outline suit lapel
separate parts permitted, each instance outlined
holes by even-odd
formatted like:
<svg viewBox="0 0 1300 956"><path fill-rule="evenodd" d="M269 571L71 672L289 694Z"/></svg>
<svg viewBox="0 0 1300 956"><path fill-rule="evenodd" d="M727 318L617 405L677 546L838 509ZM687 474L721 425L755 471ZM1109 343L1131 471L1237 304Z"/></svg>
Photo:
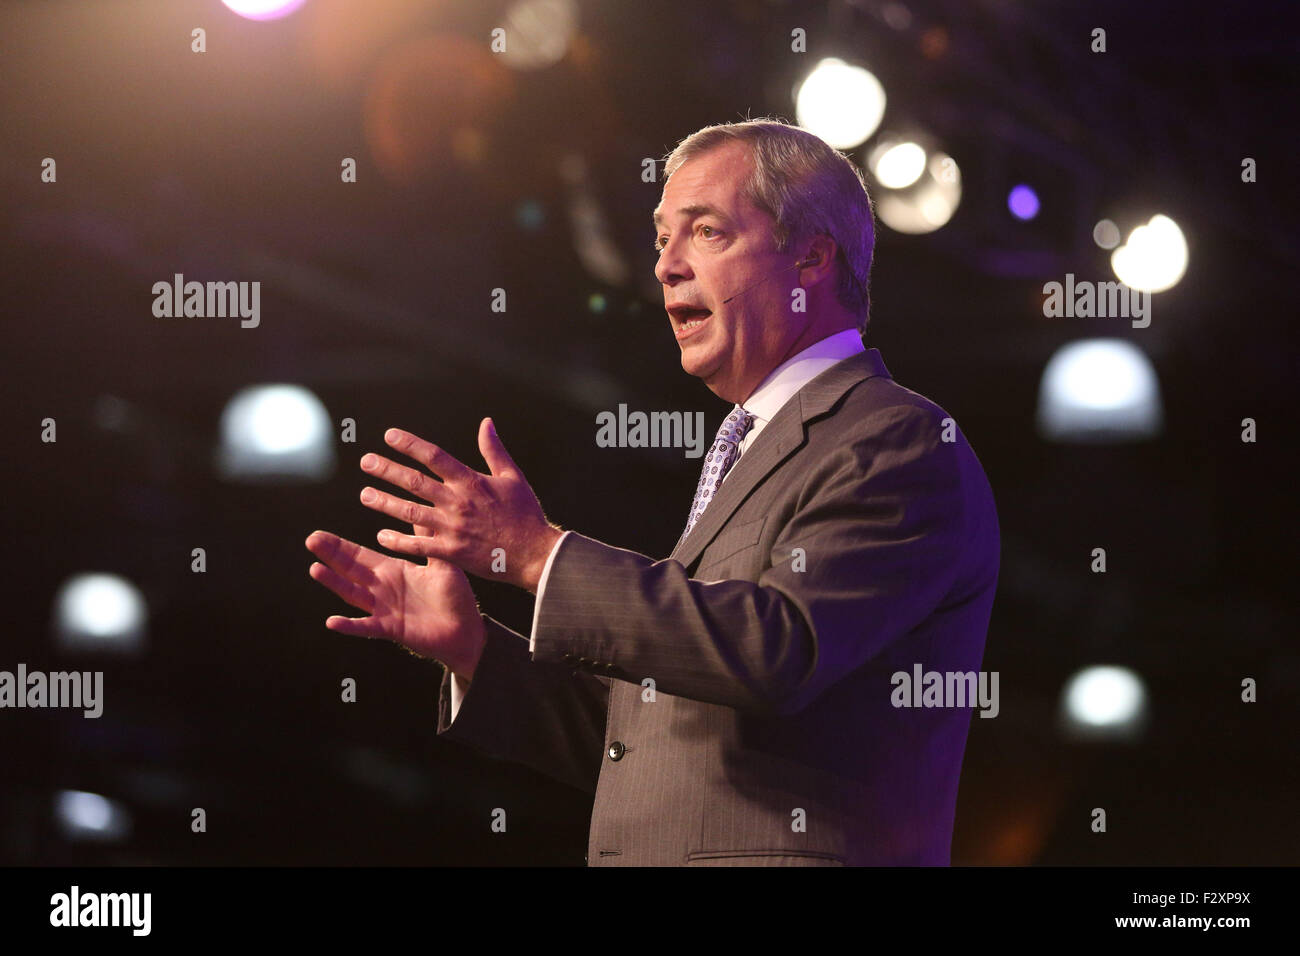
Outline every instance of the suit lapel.
<svg viewBox="0 0 1300 956"><path fill-rule="evenodd" d="M889 375L878 350L873 348L844 360L815 377L786 402L732 467L715 496L688 535L679 540L670 557L688 567L719 533L736 509L760 483L806 441L806 424L828 412L851 387L868 378Z"/></svg>

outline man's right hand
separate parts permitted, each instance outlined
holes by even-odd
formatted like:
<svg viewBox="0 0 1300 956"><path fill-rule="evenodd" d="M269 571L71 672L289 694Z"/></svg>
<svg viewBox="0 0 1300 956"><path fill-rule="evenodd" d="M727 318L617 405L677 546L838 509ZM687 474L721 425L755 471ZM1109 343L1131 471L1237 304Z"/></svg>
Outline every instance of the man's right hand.
<svg viewBox="0 0 1300 956"><path fill-rule="evenodd" d="M351 635L383 638L398 642L420 656L436 658L466 682L472 679L485 642L485 628L466 574L451 564L431 558L423 565L377 553L326 531L315 531L305 540L306 547L320 560L309 568L309 575L348 603L371 615L360 619L331 615L325 622L327 628Z"/></svg>

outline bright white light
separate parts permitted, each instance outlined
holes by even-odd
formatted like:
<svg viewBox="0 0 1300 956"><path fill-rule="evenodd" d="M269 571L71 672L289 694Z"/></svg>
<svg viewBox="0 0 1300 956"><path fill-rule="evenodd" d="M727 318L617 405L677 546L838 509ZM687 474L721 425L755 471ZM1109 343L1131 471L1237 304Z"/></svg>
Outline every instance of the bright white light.
<svg viewBox="0 0 1300 956"><path fill-rule="evenodd" d="M865 69L834 58L820 60L803 82L796 93L796 118L799 125L837 149L851 149L866 141L878 128L884 113L886 101L885 92L876 77Z"/></svg>
<svg viewBox="0 0 1300 956"><path fill-rule="evenodd" d="M1067 728L1078 736L1126 736L1137 730L1145 717L1147 695L1141 679L1131 669L1115 666L1093 666L1081 670L1072 677L1065 687L1062 698L1062 709Z"/></svg>
<svg viewBox="0 0 1300 956"><path fill-rule="evenodd" d="M1062 398L1084 408L1095 409L1114 409L1138 401L1151 382L1145 366L1132 358L1124 348L1128 343L1099 341L1074 346L1061 358L1055 386Z"/></svg>
<svg viewBox="0 0 1300 956"><path fill-rule="evenodd" d="M1158 382L1154 369L1146 355L1127 340L1107 338L1086 340L1062 346L1050 359L1044 371L1039 390L1038 423L1040 432L1049 439L1068 441L1121 440L1147 438L1159 433L1162 423L1162 409Z"/></svg>
<svg viewBox="0 0 1300 956"><path fill-rule="evenodd" d="M952 205L941 195L932 193L923 198L919 205L920 213L927 223L936 228L946 224L954 210Z"/></svg>
<svg viewBox="0 0 1300 956"><path fill-rule="evenodd" d="M911 185L917 181L925 170L927 156L924 149L918 144L913 142L905 142L888 147L874 161L874 172L881 185L893 189L901 189Z"/></svg>
<svg viewBox="0 0 1300 956"><path fill-rule="evenodd" d="M138 649L143 640L147 614L146 603L140 591L130 582L116 575L104 573L87 573L74 576L62 585L55 599L55 620L56 640L63 650L99 650L130 651Z"/></svg>
<svg viewBox="0 0 1300 956"><path fill-rule="evenodd" d="M106 841L116 840L126 835L130 827L130 819L125 807L119 803L94 793L74 790L61 790L55 794L55 817L59 827L65 837L71 839Z"/></svg>
<svg viewBox="0 0 1300 956"><path fill-rule="evenodd" d="M907 234L923 234L932 232L947 224L957 209L962 195L960 171L955 161L944 152L936 151L931 153L918 179L908 187L900 191L882 190L876 193L876 209L879 220L894 231Z"/></svg>
<svg viewBox="0 0 1300 956"><path fill-rule="evenodd" d="M219 465L224 476L240 480L255 480L268 477L319 479L327 476L334 466L334 451L328 414L321 402L310 391L294 385L277 384L244 389L230 400L222 414Z"/></svg>
<svg viewBox="0 0 1300 956"><path fill-rule="evenodd" d="M237 14L248 19L262 21L282 18L294 12L304 4L307 0L223 0L224 5Z"/></svg>
<svg viewBox="0 0 1300 956"><path fill-rule="evenodd" d="M1117 278L1132 288L1143 291L1158 292L1166 290L1177 284L1185 273L1188 260L1188 248L1182 231L1172 219L1163 215L1154 215L1146 225L1137 227L1130 235L1127 243L1114 250L1111 259L1112 268Z"/></svg>
<svg viewBox="0 0 1300 956"><path fill-rule="evenodd" d="M568 50L577 27L578 9L574 0L517 0L505 14L506 45L501 55L508 65L521 69L536 69L552 65L562 59Z"/></svg>

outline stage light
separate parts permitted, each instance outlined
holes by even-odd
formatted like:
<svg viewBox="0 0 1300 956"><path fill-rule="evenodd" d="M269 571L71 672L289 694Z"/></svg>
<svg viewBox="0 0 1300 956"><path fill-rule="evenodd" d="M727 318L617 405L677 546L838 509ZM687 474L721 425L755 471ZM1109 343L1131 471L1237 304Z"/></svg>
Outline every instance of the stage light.
<svg viewBox="0 0 1300 956"><path fill-rule="evenodd" d="M143 595L132 583L117 575L105 573L84 573L73 576L62 585L55 598L54 623L56 647L67 652L100 651L127 653L138 651L143 645L147 621L147 607Z"/></svg>
<svg viewBox="0 0 1300 956"><path fill-rule="evenodd" d="M1162 426L1162 407L1157 376L1151 363L1143 352L1126 340L1106 338L1085 340L1063 346L1049 360L1040 383L1037 421L1040 434L1054 441L1117 441L1145 439L1158 434Z"/></svg>
<svg viewBox="0 0 1300 956"><path fill-rule="evenodd" d="M287 16L303 6L306 0L221 0L233 12L247 19L262 21L278 19Z"/></svg>
<svg viewBox="0 0 1300 956"><path fill-rule="evenodd" d="M1026 185L1020 184L1013 187L1008 196L1008 207L1013 216L1023 221L1033 220L1040 210L1040 202L1034 190Z"/></svg>
<svg viewBox="0 0 1300 956"><path fill-rule="evenodd" d="M918 144L911 141L887 145L879 154L873 156L872 168L876 177L883 186L892 189L902 189L915 183L925 171L926 161L926 151Z"/></svg>
<svg viewBox="0 0 1300 956"><path fill-rule="evenodd" d="M820 61L802 82L796 93L796 118L799 125L837 149L851 149L865 142L878 128L884 113L886 102L885 92L876 77L865 69L834 58L828 58Z"/></svg>
<svg viewBox="0 0 1300 956"><path fill-rule="evenodd" d="M561 60L567 52L577 28L578 8L574 0L517 0L506 12L504 26L506 43L500 57L511 67L527 70L547 67Z"/></svg>
<svg viewBox="0 0 1300 956"><path fill-rule="evenodd" d="M111 842L120 840L128 834L131 826L129 813L121 803L91 792L72 790L62 790L55 793L54 812L59 830L66 839L78 841Z"/></svg>
<svg viewBox="0 0 1300 956"><path fill-rule="evenodd" d="M1141 678L1130 669L1116 666L1092 666L1077 672L1064 687L1061 700L1061 717L1064 728L1069 735L1084 738L1121 738L1135 735L1145 723L1147 707L1147 694Z"/></svg>
<svg viewBox="0 0 1300 956"><path fill-rule="evenodd" d="M1133 289L1152 292L1165 291L1179 282L1185 272L1188 259L1188 249L1182 231L1172 219L1163 215L1154 215L1146 225L1137 227L1130 235L1128 241L1112 252L1111 265L1116 277Z"/></svg>
<svg viewBox="0 0 1300 956"><path fill-rule="evenodd" d="M1094 225L1093 236L1095 244L1102 249L1110 250L1115 248L1121 242L1121 234L1115 223L1109 219L1102 219Z"/></svg>
<svg viewBox="0 0 1300 956"><path fill-rule="evenodd" d="M921 234L932 232L944 226L956 211L961 199L961 175L955 160L943 152L930 149L921 174L902 188L891 188L888 181L882 180L879 174L882 159L900 148L889 142L884 142L869 154L867 167L876 183L875 195L877 216L886 226L900 233ZM885 171L888 175L898 169L898 178L891 181L903 181L911 171L917 153L911 149L905 149L897 163L886 164ZM908 139L899 145L913 146L925 157L926 147Z"/></svg>
<svg viewBox="0 0 1300 956"><path fill-rule="evenodd" d="M221 420L221 444L218 450L218 469L224 478L237 481L290 480L323 480L333 472L335 457L329 417L323 404L308 390L295 385L277 384L246 388L232 398L223 412Z"/></svg>

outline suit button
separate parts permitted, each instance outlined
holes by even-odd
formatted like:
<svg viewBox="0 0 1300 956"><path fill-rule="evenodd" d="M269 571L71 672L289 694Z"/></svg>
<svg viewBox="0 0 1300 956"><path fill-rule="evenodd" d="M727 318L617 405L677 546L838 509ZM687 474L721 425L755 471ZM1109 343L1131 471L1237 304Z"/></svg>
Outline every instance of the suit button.
<svg viewBox="0 0 1300 956"><path fill-rule="evenodd" d="M620 741L615 741L610 744L608 751L609 758L613 761L620 761L626 752L626 746Z"/></svg>

